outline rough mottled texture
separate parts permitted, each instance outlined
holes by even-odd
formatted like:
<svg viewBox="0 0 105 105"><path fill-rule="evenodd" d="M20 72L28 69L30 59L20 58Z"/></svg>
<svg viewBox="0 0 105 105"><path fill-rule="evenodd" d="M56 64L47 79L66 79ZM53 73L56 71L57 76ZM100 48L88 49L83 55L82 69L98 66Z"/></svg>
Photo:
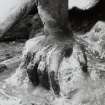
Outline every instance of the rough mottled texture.
<svg viewBox="0 0 105 105"><path fill-rule="evenodd" d="M22 54L22 50L23 50L24 43L20 42L17 42L13 41L11 42L6 42L8 43L4 42L0 43L0 62L7 60L16 56L18 56Z"/></svg>
<svg viewBox="0 0 105 105"><path fill-rule="evenodd" d="M21 105L25 105L22 103L26 103L26 105L27 105L30 103L36 104L39 103L40 105L44 104L44 105L48 104L49 105L50 103L54 105L79 105L104 105L105 101L105 91L104 86L105 88L105 82L104 65L105 63L104 56L104 54L102 59L99 55L104 53L104 47L102 46L104 43L104 36L105 28L104 30L105 23L100 21L91 29L92 30L83 36L78 36L78 39L76 35L76 38L77 42L78 42L84 46L85 46L86 49L84 50L87 58L87 72L82 71L80 59L82 50L77 49L80 47L76 44L74 45L73 50L73 51L70 57L65 57L62 62L59 71L59 79L62 97L61 97L54 99L53 100L53 96L52 92L47 91L42 88L36 87L38 88L30 87L29 87L28 91L25 89L27 86L27 81L25 80L23 87L17 90L17 88L13 91L18 92L19 92L20 96L23 97L21 101L20 102ZM13 96L11 97L7 100L11 102L13 102L14 100ZM15 102L19 105L18 100L20 100L19 97L17 99L15 98ZM31 41L30 46L31 46L35 39L31 39ZM27 93L29 91L31 91L30 95L29 93ZM41 37L39 37L39 40L41 40ZM1 92L4 91L5 93L4 88ZM4 95L4 99L6 96L7 95ZM10 93L6 93L10 95L11 91ZM27 97L24 97L24 93L25 95ZM27 92L26 93L24 92L25 90ZM28 98L28 102L26 101ZM29 50L28 48L26 51ZM27 48L29 47L27 46L26 46ZM100 47L101 49L101 50L99 49ZM10 89L12 88L11 86ZM10 90L5 90L8 91ZM12 101L11 100L11 98L12 98Z"/></svg>
<svg viewBox="0 0 105 105"><path fill-rule="evenodd" d="M72 38L70 37L62 39L63 40L53 39L57 37L54 37L38 36L27 41L23 52L23 56L21 64L14 74L8 78L7 78L2 82L1 83L1 90L0 92L2 97L0 97L1 101L6 99L11 102L11 96L13 102L15 96L15 101L18 105L20 104L24 105L25 104L30 105L28 104L34 105L32 104L39 105L104 105L105 103L105 74L104 70L105 66L104 67L105 61L104 53L105 47L104 37L105 27L105 23L100 21L95 24L95 25L89 32L82 35L75 33L74 40L69 38ZM41 15L45 15L45 23L46 21L45 27L47 23L48 25L50 20L46 20L46 15L49 16L49 14L43 10L45 14L41 14ZM48 27L51 29L52 31L52 27ZM51 17L53 13L54 12L52 12ZM54 35L53 33L50 35ZM40 0L43 3L44 2ZM50 19L53 17L49 18ZM45 87L47 86L48 88Z"/></svg>
<svg viewBox="0 0 105 105"><path fill-rule="evenodd" d="M0 37L2 37L5 32L13 25L14 25L15 22L20 20L20 18L21 18L27 14L27 13L34 4L36 2L33 0L22 0L24 1L18 0L20 1L15 1L8 6L10 8L5 8L5 13L3 13L7 15L1 18L3 19L0 23ZM12 7L12 12L11 10Z"/></svg>
<svg viewBox="0 0 105 105"><path fill-rule="evenodd" d="M10 29L7 29L9 30L5 32L1 38L0 36L0 41L10 41L17 40L15 41L22 40L26 40L35 36L36 36L36 34L43 32L43 25L38 14L32 15L29 14L23 18L22 20L22 18L18 21L20 22L15 23Z"/></svg>

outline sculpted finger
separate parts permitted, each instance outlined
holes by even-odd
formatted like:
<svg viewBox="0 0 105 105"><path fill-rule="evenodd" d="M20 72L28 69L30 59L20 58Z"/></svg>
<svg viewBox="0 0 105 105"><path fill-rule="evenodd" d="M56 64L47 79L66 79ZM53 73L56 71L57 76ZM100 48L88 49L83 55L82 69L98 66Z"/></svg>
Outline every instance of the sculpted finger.
<svg viewBox="0 0 105 105"><path fill-rule="evenodd" d="M40 51L42 52L40 57L40 61L38 67L37 73L38 73L39 82L41 86L48 90L50 89L50 85L49 80L48 71L46 62L47 62L46 58L49 46L46 47Z"/></svg>
<svg viewBox="0 0 105 105"><path fill-rule="evenodd" d="M44 48L40 50L33 54L33 56L30 63L29 64L27 68L27 73L30 80L33 84L35 86L39 85L42 80L41 81L42 76L41 78L42 73L45 69L45 61L46 63L45 58L46 58L45 55L45 51L46 47L44 47Z"/></svg>
<svg viewBox="0 0 105 105"><path fill-rule="evenodd" d="M56 49L54 52L53 51L49 60L51 61L49 61L50 63L49 69L50 83L52 88L54 92L54 94L58 95L59 97L60 93L60 89L59 82L58 74L59 70L58 72L60 64L62 60L62 55L60 50L57 51Z"/></svg>
<svg viewBox="0 0 105 105"><path fill-rule="evenodd" d="M40 60L40 58L35 54L33 54L33 57L32 57L30 62L27 67L27 73L30 81L30 83L31 81L34 86L38 86L39 84L39 80L37 72L38 67Z"/></svg>

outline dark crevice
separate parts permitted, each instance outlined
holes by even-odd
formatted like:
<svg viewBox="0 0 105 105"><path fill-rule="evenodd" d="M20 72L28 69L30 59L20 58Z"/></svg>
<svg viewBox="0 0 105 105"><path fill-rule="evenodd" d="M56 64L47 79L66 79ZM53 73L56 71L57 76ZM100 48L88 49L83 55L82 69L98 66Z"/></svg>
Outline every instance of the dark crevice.
<svg viewBox="0 0 105 105"><path fill-rule="evenodd" d="M0 67L0 73L2 73L7 70L8 70L7 66L5 64L1 64Z"/></svg>
<svg viewBox="0 0 105 105"><path fill-rule="evenodd" d="M26 57L24 59L24 63L23 68L25 66L26 67L29 63L31 61L32 55L29 51L27 54L28 55L23 56Z"/></svg>
<svg viewBox="0 0 105 105"><path fill-rule="evenodd" d="M3 41L14 41L21 40L25 40L29 39L30 32L32 29L33 22L32 24L31 21L34 15L38 13L37 8L34 2L33 1L32 7L28 8L27 7L27 6L22 9L18 17L18 15L14 18L16 18L15 21L11 26L12 27L8 27L10 28L8 29L3 33L3 37L1 39L0 37L0 42Z"/></svg>
<svg viewBox="0 0 105 105"><path fill-rule="evenodd" d="M30 81L31 81L34 86L38 86L39 84L39 78L37 72L38 64L35 64L34 68L33 69L31 68L27 69L27 73Z"/></svg>
<svg viewBox="0 0 105 105"><path fill-rule="evenodd" d="M34 67L31 67L27 69L27 73L30 81L33 85L34 87L35 85L35 87L39 85L44 88L48 90L50 90L50 86L48 73L46 69L43 71L43 72L38 69L38 63L36 63Z"/></svg>
<svg viewBox="0 0 105 105"><path fill-rule="evenodd" d="M34 5L29 12L28 15L36 15L34 14L38 13L37 7L38 6Z"/></svg>
<svg viewBox="0 0 105 105"><path fill-rule="evenodd" d="M58 81L57 79L56 81L56 76L54 71L53 70L50 74L51 85L53 90L55 94L55 95L59 96L60 94L60 87Z"/></svg>
<svg viewBox="0 0 105 105"><path fill-rule="evenodd" d="M50 90L50 86L48 73L45 69L42 73L39 69L38 71L38 74L40 85L44 88L48 90Z"/></svg>
<svg viewBox="0 0 105 105"><path fill-rule="evenodd" d="M105 0L100 0L95 6L87 10L82 10L75 7L70 10L69 11L69 17L71 26L73 31L78 32L84 33L89 31L95 24L97 21L105 21Z"/></svg>
<svg viewBox="0 0 105 105"><path fill-rule="evenodd" d="M64 56L66 57L70 57L71 53L72 55L73 49L71 48L67 48L65 49L64 50Z"/></svg>
<svg viewBox="0 0 105 105"><path fill-rule="evenodd" d="M87 57L85 53L85 50L83 46L81 46L81 51L82 49L83 56L85 60L85 62L81 63L83 62L80 62L81 68L82 66L82 70L84 73L88 73L88 68L87 61L88 63L87 58Z"/></svg>

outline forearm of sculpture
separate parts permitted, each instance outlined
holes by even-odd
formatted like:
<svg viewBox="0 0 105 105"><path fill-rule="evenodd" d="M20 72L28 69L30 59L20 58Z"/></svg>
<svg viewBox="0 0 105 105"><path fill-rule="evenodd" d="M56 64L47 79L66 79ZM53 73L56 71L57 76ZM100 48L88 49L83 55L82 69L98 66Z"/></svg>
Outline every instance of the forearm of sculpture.
<svg viewBox="0 0 105 105"><path fill-rule="evenodd" d="M54 0L53 1L51 0L38 0L38 12L44 25L44 29L45 33L49 36L53 36L57 38L57 36L59 40L60 36L62 38L64 38L65 35L65 37L68 36L66 37L70 36L71 38L72 34L72 33L68 26L68 0L56 0L58 1Z"/></svg>

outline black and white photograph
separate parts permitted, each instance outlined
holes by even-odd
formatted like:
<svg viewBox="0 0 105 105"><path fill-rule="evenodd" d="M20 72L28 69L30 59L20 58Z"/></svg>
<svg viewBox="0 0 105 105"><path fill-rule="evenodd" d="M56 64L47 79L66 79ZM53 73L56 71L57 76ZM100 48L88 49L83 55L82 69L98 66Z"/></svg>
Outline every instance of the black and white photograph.
<svg viewBox="0 0 105 105"><path fill-rule="evenodd" d="M0 105L105 105L105 0L0 0Z"/></svg>

